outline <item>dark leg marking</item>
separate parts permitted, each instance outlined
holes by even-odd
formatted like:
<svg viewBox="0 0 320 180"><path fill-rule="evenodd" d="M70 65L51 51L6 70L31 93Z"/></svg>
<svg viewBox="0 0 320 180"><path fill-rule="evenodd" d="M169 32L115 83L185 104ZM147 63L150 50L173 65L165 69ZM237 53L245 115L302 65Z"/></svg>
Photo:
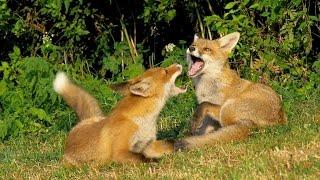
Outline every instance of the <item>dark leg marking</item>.
<svg viewBox="0 0 320 180"><path fill-rule="evenodd" d="M135 143L132 148L132 152L139 153L143 152L143 151L147 146L151 144L153 140L151 139L148 141L140 141L140 140Z"/></svg>
<svg viewBox="0 0 320 180"><path fill-rule="evenodd" d="M219 129L220 127L221 129L221 123L220 125L219 121L208 115L207 115L203 118L201 126L197 127L192 133L192 135L203 135L209 133L210 133Z"/></svg>
<svg viewBox="0 0 320 180"><path fill-rule="evenodd" d="M218 105L207 102L201 102L203 103L199 104L193 116L193 118L191 124L191 134L193 134L198 128L204 124L203 120L204 121L207 115L209 115L213 118L219 118L220 108L220 106ZM217 121L220 119L214 119Z"/></svg>

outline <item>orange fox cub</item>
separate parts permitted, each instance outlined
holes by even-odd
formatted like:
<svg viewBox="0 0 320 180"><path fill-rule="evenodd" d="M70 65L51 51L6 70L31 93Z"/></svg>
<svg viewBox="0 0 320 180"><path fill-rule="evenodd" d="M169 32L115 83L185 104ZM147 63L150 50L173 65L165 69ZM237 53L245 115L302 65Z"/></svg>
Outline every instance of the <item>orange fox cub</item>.
<svg viewBox="0 0 320 180"><path fill-rule="evenodd" d="M118 86L114 86L115 90L120 90L125 96L116 106L107 117L101 110L95 98L82 89L71 82L63 72L58 73L54 81L54 90L61 95L70 107L76 111L79 122L71 131L66 139L65 152L63 159L66 164L76 165L87 162L91 162L98 165L111 161L120 162L140 162L147 158L158 158L173 151L173 144L166 141L156 140L156 120L167 99L171 97L185 92L187 90L175 86L175 80L181 73L182 69L182 65L173 65L167 68L156 68L147 70L144 74Z"/></svg>
<svg viewBox="0 0 320 180"><path fill-rule="evenodd" d="M228 55L238 42L240 35L237 31L215 40L202 39L195 36L194 41L187 51L187 60L189 64L189 68L188 75L193 79L195 86L196 94L199 105L194 115L191 127L191 134L193 135L175 143L175 148L187 148L199 147L205 145L213 145L219 142L223 142L243 139L249 135L251 129L255 127L260 127L286 123L286 117L284 113L280 97L269 87L265 85L248 81L240 78L235 71L231 70L228 64Z"/></svg>

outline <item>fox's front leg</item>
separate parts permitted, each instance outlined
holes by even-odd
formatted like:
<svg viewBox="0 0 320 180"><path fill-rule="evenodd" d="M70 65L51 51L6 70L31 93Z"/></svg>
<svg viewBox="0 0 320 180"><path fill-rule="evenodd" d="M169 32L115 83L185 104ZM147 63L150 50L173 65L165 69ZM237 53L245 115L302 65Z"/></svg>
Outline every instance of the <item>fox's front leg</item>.
<svg viewBox="0 0 320 180"><path fill-rule="evenodd" d="M199 135L206 134L215 130L221 127L220 122L219 124L220 110L220 106L207 102L202 102L197 108L193 116L193 118L191 124L191 134L194 135Z"/></svg>
<svg viewBox="0 0 320 180"><path fill-rule="evenodd" d="M142 154L147 158L159 158L164 155L166 154L170 154L174 151L173 142L162 140L156 140L152 142L143 150Z"/></svg>
<svg viewBox="0 0 320 180"><path fill-rule="evenodd" d="M135 153L139 153L143 154L146 158L154 159L159 158L164 155L166 154L170 154L172 153L174 149L173 146L173 142L161 140L154 140L150 139L149 141L138 141L132 146L131 151Z"/></svg>

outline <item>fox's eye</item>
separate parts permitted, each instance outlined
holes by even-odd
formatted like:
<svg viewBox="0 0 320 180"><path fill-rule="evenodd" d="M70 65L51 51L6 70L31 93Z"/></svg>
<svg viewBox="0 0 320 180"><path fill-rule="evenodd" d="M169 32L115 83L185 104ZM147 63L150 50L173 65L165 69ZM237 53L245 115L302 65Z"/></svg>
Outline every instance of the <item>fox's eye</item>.
<svg viewBox="0 0 320 180"><path fill-rule="evenodd" d="M165 74L168 74L168 72L166 68L165 70Z"/></svg>
<svg viewBox="0 0 320 180"><path fill-rule="evenodd" d="M203 48L203 50L207 52L211 52L211 49L209 48Z"/></svg>

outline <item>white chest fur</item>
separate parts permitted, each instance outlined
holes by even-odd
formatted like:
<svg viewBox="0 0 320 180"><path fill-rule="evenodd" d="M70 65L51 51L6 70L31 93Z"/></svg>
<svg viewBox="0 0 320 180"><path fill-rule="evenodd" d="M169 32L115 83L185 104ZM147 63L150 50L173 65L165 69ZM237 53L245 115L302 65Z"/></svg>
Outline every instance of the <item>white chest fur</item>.
<svg viewBox="0 0 320 180"><path fill-rule="evenodd" d="M207 77L204 75L194 79L195 86L196 90L196 94L197 98L199 104L203 102L209 102L215 104L221 105L223 103L224 99L224 94L220 92L220 89L224 87L223 83L220 83L218 80L211 77Z"/></svg>
<svg viewBox="0 0 320 180"><path fill-rule="evenodd" d="M130 149L132 152L141 153L146 146L151 142L155 140L156 140L156 136L157 130L156 132L157 119L161 110L165 103L165 98L161 98L163 99L159 99L154 108L153 111L135 118L133 120L136 124L138 127L138 129L133 136L130 142Z"/></svg>
<svg viewBox="0 0 320 180"><path fill-rule="evenodd" d="M138 129L133 136L131 140L130 147L131 151L138 153L139 153L147 146L149 142L151 142L156 139L156 120L157 116L152 117L144 116L143 117L135 118L134 121L138 126L139 127ZM148 119L147 121L145 120Z"/></svg>

